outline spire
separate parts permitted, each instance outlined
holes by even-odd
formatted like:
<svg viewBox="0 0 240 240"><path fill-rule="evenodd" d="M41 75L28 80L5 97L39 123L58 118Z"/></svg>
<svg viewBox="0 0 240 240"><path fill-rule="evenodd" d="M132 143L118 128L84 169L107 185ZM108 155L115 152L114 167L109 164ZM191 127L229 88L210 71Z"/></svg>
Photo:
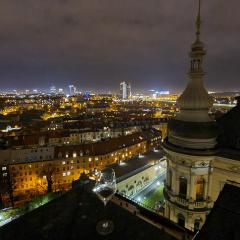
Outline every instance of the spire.
<svg viewBox="0 0 240 240"><path fill-rule="evenodd" d="M208 115L208 109L213 105L212 99L204 87L203 80L204 73L203 68L203 60L206 53L204 49L204 44L200 40L201 15L201 0L198 0L198 12L196 20L196 39L191 46L191 50L189 55L190 57L190 69L188 73L190 80L186 88L182 94L177 101L178 105L180 108L180 112L177 117L177 119L182 120L191 119L192 122L199 121L211 121ZM196 117L192 112L201 111L201 116Z"/></svg>
<svg viewBox="0 0 240 240"><path fill-rule="evenodd" d="M201 0L199 0L198 15L197 14L196 25L196 29L197 31L196 30L197 41L201 40L200 39L200 35L201 21Z"/></svg>
<svg viewBox="0 0 240 240"><path fill-rule="evenodd" d="M177 104L179 108L179 112L173 120L169 124L169 128L168 141L177 147L202 150L211 149L216 146L216 130L215 123L209 115L209 110L213 104L212 98L205 89L203 79L204 75L203 66L204 55L207 53L204 48L204 44L200 39L201 17L201 0L196 0L193 2L198 3L198 11L196 21L196 38L191 45L191 49L189 54L190 60L190 68L188 74L189 80L187 86L177 101Z"/></svg>

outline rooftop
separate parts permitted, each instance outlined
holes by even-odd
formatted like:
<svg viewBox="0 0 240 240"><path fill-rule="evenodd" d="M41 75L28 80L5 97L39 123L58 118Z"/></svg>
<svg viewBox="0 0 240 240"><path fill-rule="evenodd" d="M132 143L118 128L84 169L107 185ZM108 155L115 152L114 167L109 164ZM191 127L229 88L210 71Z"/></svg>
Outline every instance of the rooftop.
<svg viewBox="0 0 240 240"><path fill-rule="evenodd" d="M211 240L215 239L220 240L236 240L240 239L240 189L239 185L225 184L225 185L218 198L214 205L213 209L208 216L206 221L199 233L194 240Z"/></svg>
<svg viewBox="0 0 240 240"><path fill-rule="evenodd" d="M114 232L104 237L100 235L96 232L96 223L103 218L103 212L104 208L103 204L92 191L93 184L91 182L90 184L75 188L57 199L23 216L0 228L0 239L3 240L22 239L26 240L39 239L69 239L67 240L76 239L107 239L111 240L118 239L131 239L146 240L146 237L152 240L173 240L176 239L172 237L158 228L153 226L124 209L110 202L107 207L107 214L114 223Z"/></svg>
<svg viewBox="0 0 240 240"><path fill-rule="evenodd" d="M161 150L157 150L157 152L151 151L146 154L139 157L139 156L134 157L129 160L125 161L121 164L116 163L111 165L111 168L113 168L118 179L118 181L121 181L149 167L153 165L154 163L162 158L163 158L163 151Z"/></svg>

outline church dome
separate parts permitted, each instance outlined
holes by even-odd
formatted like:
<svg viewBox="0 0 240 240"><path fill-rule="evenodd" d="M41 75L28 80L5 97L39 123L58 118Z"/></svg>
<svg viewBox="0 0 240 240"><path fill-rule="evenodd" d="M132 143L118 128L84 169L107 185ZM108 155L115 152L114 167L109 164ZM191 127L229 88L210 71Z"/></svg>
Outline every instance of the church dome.
<svg viewBox="0 0 240 240"><path fill-rule="evenodd" d="M213 103L213 99L212 98L205 89L203 85L203 83L201 79L193 79L195 80L190 80L190 81L186 88L182 94L178 99L177 101L177 105L182 109L185 110L183 109L195 110L193 109L200 110L207 109L207 110L211 107Z"/></svg>

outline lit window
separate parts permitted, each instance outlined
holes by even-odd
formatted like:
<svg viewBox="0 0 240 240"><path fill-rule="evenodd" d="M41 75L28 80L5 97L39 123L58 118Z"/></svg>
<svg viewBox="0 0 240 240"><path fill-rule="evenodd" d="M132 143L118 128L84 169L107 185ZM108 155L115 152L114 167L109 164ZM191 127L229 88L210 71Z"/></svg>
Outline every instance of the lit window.
<svg viewBox="0 0 240 240"><path fill-rule="evenodd" d="M77 157L77 153L75 152L73 152L73 157L76 158Z"/></svg>
<svg viewBox="0 0 240 240"><path fill-rule="evenodd" d="M68 177L71 173L69 170L67 173Z"/></svg>
<svg viewBox="0 0 240 240"><path fill-rule="evenodd" d="M112 157L114 154L111 154Z"/></svg>
<svg viewBox="0 0 240 240"><path fill-rule="evenodd" d="M33 166L29 165L29 169L30 168Z"/></svg>
<svg viewBox="0 0 240 240"><path fill-rule="evenodd" d="M89 158L89 162L93 161L92 160L92 158Z"/></svg>
<svg viewBox="0 0 240 240"><path fill-rule="evenodd" d="M2 167L2 170L6 170L7 168L6 167Z"/></svg>
<svg viewBox="0 0 240 240"><path fill-rule="evenodd" d="M63 165L67 163L65 162L64 160L62 163Z"/></svg>
<svg viewBox="0 0 240 240"><path fill-rule="evenodd" d="M67 159L69 156L67 152L65 156Z"/></svg>
<svg viewBox="0 0 240 240"><path fill-rule="evenodd" d="M3 177L6 177L7 175L7 173L3 173Z"/></svg>
<svg viewBox="0 0 240 240"><path fill-rule="evenodd" d="M96 162L98 159L98 157L95 157Z"/></svg>
<svg viewBox="0 0 240 240"><path fill-rule="evenodd" d="M73 164L73 160L71 160L71 164Z"/></svg>
<svg viewBox="0 0 240 240"><path fill-rule="evenodd" d="M66 176L66 174L67 173L63 172L63 176Z"/></svg>
<svg viewBox="0 0 240 240"><path fill-rule="evenodd" d="M142 145L139 143L138 146L139 147Z"/></svg>
<svg viewBox="0 0 240 240"><path fill-rule="evenodd" d="M44 174L43 179L46 179L46 175L45 176Z"/></svg>

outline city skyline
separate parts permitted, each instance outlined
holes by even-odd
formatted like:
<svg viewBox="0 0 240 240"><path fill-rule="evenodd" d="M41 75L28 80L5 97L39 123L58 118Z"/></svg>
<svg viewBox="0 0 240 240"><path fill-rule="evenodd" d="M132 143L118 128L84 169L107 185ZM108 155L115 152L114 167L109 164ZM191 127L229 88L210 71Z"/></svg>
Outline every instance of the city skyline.
<svg viewBox="0 0 240 240"><path fill-rule="evenodd" d="M0 19L1 33L0 80L2 89L24 88L49 88L49 82L60 87L72 84L87 89L116 90L120 81L130 81L136 90L147 89L159 89L177 91L182 91L186 85L188 80L186 74L188 67L188 57L186 53L189 49L189 45L194 38L193 30L195 26L191 20L195 15L197 10L194 1L187 0L179 5L179 1L174 0L169 3L152 0L148 3L130 2L121 2L121 7L118 2L109 3L104 1L99 4L96 0L89 3L73 0L69 2L57 1L49 3L36 3L25 1L20 5L14 2L2 2ZM204 18L202 30L203 37L209 50L206 57L206 72L205 81L207 89L219 91L224 90L230 91L239 89L238 79L234 77L240 74L237 64L239 60L238 53L235 47L239 41L240 37L237 30L239 20L238 9L239 3L235 0L228 5L223 0L219 1L213 0L207 4L203 4L203 12Z"/></svg>

